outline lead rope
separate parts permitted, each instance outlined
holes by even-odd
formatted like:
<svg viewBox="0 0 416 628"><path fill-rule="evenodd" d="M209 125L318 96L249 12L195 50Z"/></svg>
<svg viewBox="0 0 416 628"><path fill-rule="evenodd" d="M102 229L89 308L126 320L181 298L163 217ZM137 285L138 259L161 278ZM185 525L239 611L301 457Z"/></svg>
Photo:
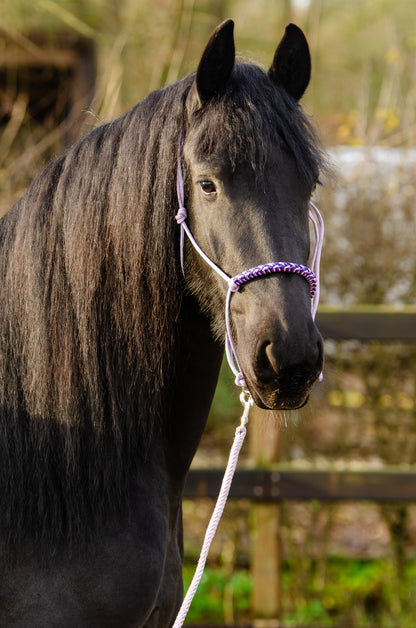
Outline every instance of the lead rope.
<svg viewBox="0 0 416 628"><path fill-rule="evenodd" d="M235 375L235 383L244 388L240 395L240 400L243 406L243 413L236 431L217 501L207 529L197 566L192 580L172 628L181 628L183 624L203 574L209 550L217 529L225 507L238 460L239 454L245 438L249 412L253 404L253 398L247 388L232 337L230 317L230 302L233 293L239 290L241 286L255 278L279 272L286 272L298 274L308 281L310 289L312 318L315 318L319 300L319 269L324 230L324 224L320 212L314 204L310 201L309 217L313 223L315 238L315 245L311 262L311 268L298 264L286 262L274 262L262 265L247 270L231 278L211 260L199 246L186 223L187 211L184 205L184 189L181 162L181 156L183 141L183 132L181 132L178 149L177 182L177 193L179 208L175 218L181 228L180 235L180 261L183 274L184 274L184 240L186 234L195 249L211 268L227 282L228 286L225 309L226 331L225 345L227 358L231 369Z"/></svg>
<svg viewBox="0 0 416 628"><path fill-rule="evenodd" d="M240 451L246 435L246 426L250 409L253 404L253 400L250 393L246 390L243 390L240 395L240 400L244 408L240 423L236 430L234 439L220 490L214 510L208 525L197 566L192 580L177 616L173 628L180 628L183 624L203 574L210 547L223 513L228 497L232 481L235 471Z"/></svg>

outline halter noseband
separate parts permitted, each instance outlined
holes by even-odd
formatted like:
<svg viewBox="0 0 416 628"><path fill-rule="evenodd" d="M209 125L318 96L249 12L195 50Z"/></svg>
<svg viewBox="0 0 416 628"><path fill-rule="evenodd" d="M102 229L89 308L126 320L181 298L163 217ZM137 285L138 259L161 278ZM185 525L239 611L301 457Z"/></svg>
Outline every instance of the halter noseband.
<svg viewBox="0 0 416 628"><path fill-rule="evenodd" d="M235 376L235 384L246 388L246 383L244 378L234 342L232 336L230 316L230 305L232 294L237 291L244 284L254 279L276 273L294 273L304 278L309 284L310 290L312 318L315 319L320 294L319 281L320 260L324 233L324 225L322 217L317 207L310 201L309 217L314 227L315 243L311 261L311 268L291 262L272 262L251 268L231 277L215 264L198 245L191 232L186 222L187 216L187 211L184 205L184 189L181 159L183 140L183 131L179 137L177 172L177 194L179 209L175 218L181 229L180 238L180 260L183 274L184 272L184 239L186 234L197 252L211 268L227 282L228 288L225 306L226 335L225 346L228 363Z"/></svg>

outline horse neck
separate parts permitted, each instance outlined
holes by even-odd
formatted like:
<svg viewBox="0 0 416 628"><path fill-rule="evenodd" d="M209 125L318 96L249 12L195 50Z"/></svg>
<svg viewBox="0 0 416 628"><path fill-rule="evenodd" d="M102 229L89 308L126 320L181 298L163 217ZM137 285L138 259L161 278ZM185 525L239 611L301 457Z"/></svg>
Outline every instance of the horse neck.
<svg viewBox="0 0 416 628"><path fill-rule="evenodd" d="M192 297L184 296L182 302L180 327L178 337L174 401L170 418L166 427L167 441L167 459L170 472L177 477L183 477L186 473L195 454L205 427L217 381L223 353L223 348L222 344L214 340L209 321L199 310L198 306Z"/></svg>

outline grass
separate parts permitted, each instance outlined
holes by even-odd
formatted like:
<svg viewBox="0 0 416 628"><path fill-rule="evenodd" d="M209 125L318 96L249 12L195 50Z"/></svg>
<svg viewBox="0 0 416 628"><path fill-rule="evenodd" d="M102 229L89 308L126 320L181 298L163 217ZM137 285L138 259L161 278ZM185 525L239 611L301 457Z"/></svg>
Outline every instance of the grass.
<svg viewBox="0 0 416 628"><path fill-rule="evenodd" d="M397 592L393 563L385 560L369 560L330 558L326 564L325 574L311 573L307 583L296 582L296 572L287 561L283 564L282 579L282 611L280 620L282 627L296 626L330 628L345 626L352 628L392 628L398 626L402 628L415 626L416 606L415 582L416 572L416 561L408 561ZM205 623L218 624L245 623L253 619L251 609L251 598L253 584L249 571L245 569L237 569L230 575L223 568L207 568L190 609L186 623ZM184 569L185 589L189 586L193 573L193 566L186 565Z"/></svg>

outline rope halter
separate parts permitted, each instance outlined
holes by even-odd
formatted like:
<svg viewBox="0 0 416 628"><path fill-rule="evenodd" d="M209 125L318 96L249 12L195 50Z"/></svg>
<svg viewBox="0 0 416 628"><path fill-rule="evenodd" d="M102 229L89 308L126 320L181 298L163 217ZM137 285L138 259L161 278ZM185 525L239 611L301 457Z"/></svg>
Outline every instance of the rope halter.
<svg viewBox="0 0 416 628"><path fill-rule="evenodd" d="M236 377L236 384L243 387L243 391L240 396L244 409L240 424L237 429L218 498L206 532L201 552L193 578L172 628L181 628L183 624L195 593L202 577L209 549L224 509L237 463L239 453L245 437L249 410L253 403L253 399L248 390L244 390L246 385L232 336L230 317L230 304L232 295L236 292L246 283L254 279L280 272L297 274L304 278L309 284L311 300L311 312L314 320L319 300L319 271L324 229L323 221L319 211L314 204L310 201L309 217L313 225L315 237L315 244L311 262L311 268L291 262L273 262L254 267L244 271L232 277L228 275L211 260L199 246L195 240L186 222L187 216L187 211L184 205L184 189L181 162L181 157L183 141L183 133L181 133L178 150L177 179L177 193L179 208L175 218L180 226L180 259L183 275L184 273L184 242L186 234L197 252L205 261L228 284L228 289L225 306L226 336L225 342L227 358L230 366Z"/></svg>
<svg viewBox="0 0 416 628"><path fill-rule="evenodd" d="M184 203L184 188L181 158L183 143L183 132L181 132L178 149L177 176L177 195L179 208L175 218L181 229L180 234L180 261L183 274L184 274L184 247L185 233L197 252L204 260L228 285L228 290L225 305L225 315L226 329L225 346L228 363L235 376L235 382L238 386L247 387L243 374L232 335L230 315L231 296L236 292L246 283L254 279L276 273L292 273L301 276L308 282L310 290L312 319L315 319L320 293L319 285L320 273L320 262L324 231L324 225L322 217L317 207L310 200L309 217L314 228L315 244L311 260L311 268L293 262L271 262L251 268L231 277L215 264L200 247L193 236L186 221L188 215Z"/></svg>

